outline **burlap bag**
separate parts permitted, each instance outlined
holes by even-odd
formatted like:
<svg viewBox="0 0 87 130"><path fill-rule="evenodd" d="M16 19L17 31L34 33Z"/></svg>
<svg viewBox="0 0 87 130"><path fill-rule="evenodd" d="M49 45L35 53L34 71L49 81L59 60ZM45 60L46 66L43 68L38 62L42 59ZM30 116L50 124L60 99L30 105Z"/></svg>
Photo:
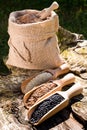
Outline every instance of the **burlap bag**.
<svg viewBox="0 0 87 130"><path fill-rule="evenodd" d="M57 30L58 32L59 23L57 14L53 11L49 19L45 20L41 22L33 23L21 24L17 24L15 21L17 17L21 14L23 14L27 11L36 11L34 10L24 10L20 11L16 11L11 13L9 17L9 19L8 32L10 37L9 38L8 44L9 46L9 53L8 57L7 64L12 65L18 67L29 69L41 69L54 68L59 66L64 62L61 57L58 45L58 40L56 34Z"/></svg>

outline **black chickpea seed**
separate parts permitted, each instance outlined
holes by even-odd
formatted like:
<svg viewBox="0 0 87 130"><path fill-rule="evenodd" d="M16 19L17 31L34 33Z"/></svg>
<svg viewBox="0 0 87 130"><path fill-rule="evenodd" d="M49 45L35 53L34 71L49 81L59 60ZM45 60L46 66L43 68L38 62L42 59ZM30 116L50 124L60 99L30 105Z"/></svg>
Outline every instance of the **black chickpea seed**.
<svg viewBox="0 0 87 130"><path fill-rule="evenodd" d="M57 93L53 95L41 102L37 107L33 113L30 119L31 124L32 123L35 123L39 121L44 115L54 107L59 104L64 100L64 96L63 98L60 94Z"/></svg>

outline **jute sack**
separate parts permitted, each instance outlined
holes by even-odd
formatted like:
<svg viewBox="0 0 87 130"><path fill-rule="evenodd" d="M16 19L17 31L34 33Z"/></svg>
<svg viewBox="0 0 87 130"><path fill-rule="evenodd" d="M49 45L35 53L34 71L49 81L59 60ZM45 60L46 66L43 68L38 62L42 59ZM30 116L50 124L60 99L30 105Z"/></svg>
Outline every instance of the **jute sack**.
<svg viewBox="0 0 87 130"><path fill-rule="evenodd" d="M58 40L56 34L57 30L58 32L59 23L57 14L53 11L52 12L50 17L46 20L40 21L42 22L38 22L23 24L19 24L15 22L15 21L17 17L26 13L26 11L29 12L27 11L38 12L35 10L23 10L21 11L16 11L11 13L9 17L8 31L9 35L10 36L8 41L9 49L9 53L8 57L7 64L18 67L29 69L41 69L54 68L60 66L62 63L63 65L64 60L61 58L59 49L58 44Z"/></svg>

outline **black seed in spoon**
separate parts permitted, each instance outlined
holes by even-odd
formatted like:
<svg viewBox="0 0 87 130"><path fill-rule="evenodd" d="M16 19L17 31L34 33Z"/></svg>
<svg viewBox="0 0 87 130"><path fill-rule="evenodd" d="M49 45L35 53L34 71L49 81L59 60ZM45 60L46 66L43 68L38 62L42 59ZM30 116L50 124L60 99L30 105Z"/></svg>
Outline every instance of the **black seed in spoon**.
<svg viewBox="0 0 87 130"><path fill-rule="evenodd" d="M34 112L32 114L30 120L31 123L35 123L39 121L44 115L54 107L60 103L64 100L64 96L63 98L60 94L56 93L57 94L54 94L40 103L36 108Z"/></svg>

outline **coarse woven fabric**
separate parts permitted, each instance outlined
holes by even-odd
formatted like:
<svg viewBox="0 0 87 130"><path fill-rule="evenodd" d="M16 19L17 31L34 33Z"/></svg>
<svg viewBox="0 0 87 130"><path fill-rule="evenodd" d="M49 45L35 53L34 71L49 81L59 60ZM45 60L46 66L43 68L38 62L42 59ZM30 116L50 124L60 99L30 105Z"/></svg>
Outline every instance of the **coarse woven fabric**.
<svg viewBox="0 0 87 130"><path fill-rule="evenodd" d="M35 10L22 10L20 11L16 11L11 13L9 17L8 29L9 37L8 43L9 47L9 53L8 57L7 64L18 67L28 69L41 69L41 70L50 68L54 68L60 66L64 61L60 55L60 52L58 44L58 40L56 34L56 33L58 30L59 24L59 20L57 15L53 10L50 17L46 20L40 22L23 24L17 24L15 21L18 16L24 14L29 11L35 12L34 11L38 12Z"/></svg>

